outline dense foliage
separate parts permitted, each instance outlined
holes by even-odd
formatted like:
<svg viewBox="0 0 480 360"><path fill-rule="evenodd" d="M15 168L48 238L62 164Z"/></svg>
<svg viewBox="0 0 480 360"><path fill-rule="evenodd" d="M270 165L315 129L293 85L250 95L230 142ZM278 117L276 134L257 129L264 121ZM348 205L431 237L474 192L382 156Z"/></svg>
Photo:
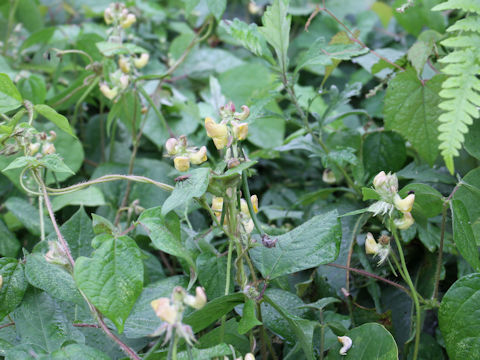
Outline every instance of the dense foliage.
<svg viewBox="0 0 480 360"><path fill-rule="evenodd" d="M29 359L330 359L381 360L408 359L480 359L480 167L480 93L480 2L476 0L315 0L232 0L142 0L111 3L106 0L4 0L0 5L0 286L0 357L10 360Z"/></svg>

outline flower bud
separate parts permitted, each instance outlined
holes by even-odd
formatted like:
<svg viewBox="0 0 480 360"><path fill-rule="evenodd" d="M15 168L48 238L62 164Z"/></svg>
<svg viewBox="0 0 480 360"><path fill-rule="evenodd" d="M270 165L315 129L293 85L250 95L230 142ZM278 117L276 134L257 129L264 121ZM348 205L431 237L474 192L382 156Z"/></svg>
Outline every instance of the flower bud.
<svg viewBox="0 0 480 360"><path fill-rule="evenodd" d="M172 137L167 140L165 144L165 147L169 155L173 155L177 154L177 149L178 141L176 138Z"/></svg>
<svg viewBox="0 0 480 360"><path fill-rule="evenodd" d="M128 60L124 57L120 57L118 61L118 64L122 72L126 74L130 72L130 64Z"/></svg>
<svg viewBox="0 0 480 360"><path fill-rule="evenodd" d="M373 181L373 184L375 188L380 188L387 180L387 176L385 172L383 171L382 171L376 175Z"/></svg>
<svg viewBox="0 0 480 360"><path fill-rule="evenodd" d="M248 5L248 11L253 15L260 14L262 10L262 7L258 5L253 1L250 1Z"/></svg>
<svg viewBox="0 0 480 360"><path fill-rule="evenodd" d="M244 360L255 360L255 358L253 354L251 353L247 353L244 358Z"/></svg>
<svg viewBox="0 0 480 360"><path fill-rule="evenodd" d="M119 79L121 89L124 90L128 87L129 82L129 78L128 75L124 74L122 74Z"/></svg>
<svg viewBox="0 0 480 360"><path fill-rule="evenodd" d="M110 87L104 83L100 85L100 90L103 94L106 97L110 100L114 99L117 96L118 92L117 88L110 89Z"/></svg>
<svg viewBox="0 0 480 360"><path fill-rule="evenodd" d="M239 159L235 158L230 158L229 160L228 158L227 165L228 169L230 169L240 165L240 163Z"/></svg>
<svg viewBox="0 0 480 360"><path fill-rule="evenodd" d="M188 171L188 170L190 167L190 162L189 157L185 156L179 156L175 158L174 159L174 165L177 170L181 172L183 172Z"/></svg>
<svg viewBox="0 0 480 360"><path fill-rule="evenodd" d="M252 203L254 212L257 213L258 211L258 199L257 195L251 195L251 199L250 197Z"/></svg>
<svg viewBox="0 0 480 360"><path fill-rule="evenodd" d="M52 130L48 133L51 135L47 138L49 142L51 142L55 141L55 140L57 136L56 132Z"/></svg>
<svg viewBox="0 0 480 360"><path fill-rule="evenodd" d="M40 143L31 143L28 148L29 150L29 155L32 156L36 154L39 151L40 147Z"/></svg>
<svg viewBox="0 0 480 360"><path fill-rule="evenodd" d="M365 248L366 254L370 255L373 254L377 254L379 251L381 246L376 242L372 234L369 232L367 235L367 237L365 243Z"/></svg>
<svg viewBox="0 0 480 360"><path fill-rule="evenodd" d="M175 307L171 303L169 298L163 297L161 298L151 301L151 305L157 317L166 322L170 324L174 324L177 320L178 312Z"/></svg>
<svg viewBox="0 0 480 360"><path fill-rule="evenodd" d="M339 352L340 355L347 355L347 351L351 348L353 343L351 338L350 338L347 336L340 336L342 337L337 337L338 341L343 345Z"/></svg>
<svg viewBox="0 0 480 360"><path fill-rule="evenodd" d="M205 126L208 136L212 138L217 149L223 149L227 145L228 141L228 130L226 124L217 124L211 117L205 117Z"/></svg>
<svg viewBox="0 0 480 360"><path fill-rule="evenodd" d="M104 20L107 25L111 24L113 21L113 16L112 11L110 7L109 7L105 9L104 14Z"/></svg>
<svg viewBox="0 0 480 360"><path fill-rule="evenodd" d="M322 175L322 180L326 183L328 184L332 184L336 183L337 180L333 171L329 169L325 169Z"/></svg>
<svg viewBox="0 0 480 360"><path fill-rule="evenodd" d="M0 275L0 291L3 285L3 277L4 276Z"/></svg>
<svg viewBox="0 0 480 360"><path fill-rule="evenodd" d="M184 299L185 304L186 304L198 310L199 309L203 308L207 302L207 298L204 289L201 287L196 287L196 296L194 297L190 295L187 295Z"/></svg>
<svg viewBox="0 0 480 360"><path fill-rule="evenodd" d="M240 202L241 208L241 212L246 215L250 217L249 208L248 210L248 205L245 199L242 198Z"/></svg>
<svg viewBox="0 0 480 360"><path fill-rule="evenodd" d="M42 148L42 152L44 155L48 155L53 154L56 152L55 146L53 144L49 143L45 143Z"/></svg>
<svg viewBox="0 0 480 360"><path fill-rule="evenodd" d="M250 112L249 108L245 105L244 105L241 107L243 111L240 113L235 113L235 118L238 120L242 121L247 119L250 113Z"/></svg>
<svg viewBox="0 0 480 360"><path fill-rule="evenodd" d="M395 225L398 229L403 230L405 230L409 228L413 225L415 221L413 217L410 212L403 212L403 217L400 219L398 219L394 220Z"/></svg>
<svg viewBox="0 0 480 360"><path fill-rule="evenodd" d="M135 15L130 13L130 14L127 15L126 19L121 22L121 27L125 29L129 28L130 26L136 22L136 18Z"/></svg>
<svg viewBox="0 0 480 360"><path fill-rule="evenodd" d="M147 53L142 53L140 57L139 58L135 58L133 61L136 68L140 69L146 66L149 60L149 54Z"/></svg>
<svg viewBox="0 0 480 360"><path fill-rule="evenodd" d="M206 161L207 159L207 154L206 156L207 150L205 146L202 146L198 151L189 154L189 158L192 164L198 165Z"/></svg>
<svg viewBox="0 0 480 360"><path fill-rule="evenodd" d="M397 209L398 210L402 212L410 212L412 209L414 202L415 198L415 194L414 193L410 193L405 199L402 199L397 193L395 196L394 200L394 204Z"/></svg>
<svg viewBox="0 0 480 360"><path fill-rule="evenodd" d="M239 123L236 121L231 121L231 122L233 129L233 135L236 140L245 140L248 134L248 123Z"/></svg>

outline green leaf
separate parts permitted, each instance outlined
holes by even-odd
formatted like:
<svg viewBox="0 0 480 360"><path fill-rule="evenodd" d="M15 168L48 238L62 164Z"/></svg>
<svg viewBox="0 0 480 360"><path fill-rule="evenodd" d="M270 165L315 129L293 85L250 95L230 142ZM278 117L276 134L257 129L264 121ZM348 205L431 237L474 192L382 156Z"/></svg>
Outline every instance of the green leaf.
<svg viewBox="0 0 480 360"><path fill-rule="evenodd" d="M381 200L381 198L379 194L372 188L363 187L362 189L363 201L372 200Z"/></svg>
<svg viewBox="0 0 480 360"><path fill-rule="evenodd" d="M112 234L116 233L117 230L114 224L113 224L107 219L99 215L95 214L91 214L92 218L92 227L95 234Z"/></svg>
<svg viewBox="0 0 480 360"><path fill-rule="evenodd" d="M9 258L0 258L0 274L3 278L3 283L0 289L0 318L2 319L10 313L21 303L28 285L24 273L24 266L17 259Z"/></svg>
<svg viewBox="0 0 480 360"><path fill-rule="evenodd" d="M80 256L89 256L93 250L90 244L95 235L92 229L92 221L86 213L84 209L80 208L73 216L60 227L61 232L68 244L72 255L74 259ZM56 233L52 233L47 239L52 241L57 239Z"/></svg>
<svg viewBox="0 0 480 360"><path fill-rule="evenodd" d="M27 292L21 306L15 310L14 314L16 330L23 343L38 345L48 352L52 352L58 349L67 341L80 342L84 342L84 335L69 322L59 306L48 294L34 288L30 288Z"/></svg>
<svg viewBox="0 0 480 360"><path fill-rule="evenodd" d="M70 125L67 118L56 111L52 108L47 105L40 104L34 106L35 111L36 111L43 116L53 123L59 128L63 131L75 138L76 138Z"/></svg>
<svg viewBox="0 0 480 360"><path fill-rule="evenodd" d="M185 317L183 322L191 326L194 333L196 333L204 329L224 315L228 313L236 306L243 303L245 297L243 293L235 293L218 298L208 302L202 309L196 311Z"/></svg>
<svg viewBox="0 0 480 360"><path fill-rule="evenodd" d="M271 46L273 47L276 53L280 67L283 71L287 71L288 61L287 54L289 43L290 28L291 22L291 18L287 13L288 5L288 1L284 0L274 0L273 4L267 8L262 18L262 22L263 26L259 28L260 32Z"/></svg>
<svg viewBox="0 0 480 360"><path fill-rule="evenodd" d="M338 217L338 212L335 210L324 214L318 215L291 231L278 237L276 246L272 248L268 248L261 246L256 247L250 250L250 254L257 269L261 272L263 277L268 277L271 279L284 275L332 262L337 258L340 246L341 236L341 227Z"/></svg>
<svg viewBox="0 0 480 360"><path fill-rule="evenodd" d="M480 121L474 121L472 125L470 127L469 131L465 136L465 141L464 146L466 151L471 155L476 158L480 160L480 143L477 141L480 137Z"/></svg>
<svg viewBox="0 0 480 360"><path fill-rule="evenodd" d="M0 113L6 113L12 110L16 109L22 105L23 100L19 92L11 80L9 76L3 73L0 73Z"/></svg>
<svg viewBox="0 0 480 360"><path fill-rule="evenodd" d="M433 12L431 10L433 6L438 4L439 0L424 0L412 2L412 6L408 7L403 13L396 11L392 12L398 23L409 33L415 36L419 35L422 29L426 26L441 33L444 33L445 27L445 21L442 14ZM396 9L405 4L405 0L396 0L393 4L392 8Z"/></svg>
<svg viewBox="0 0 480 360"><path fill-rule="evenodd" d="M395 172L401 169L406 160L406 150L404 141L401 136L396 133L389 131L383 132L376 132L368 134L365 139L363 145L363 162L365 170L371 176L375 176L379 171Z"/></svg>
<svg viewBox="0 0 480 360"><path fill-rule="evenodd" d="M347 355L343 356L338 353L342 344L337 344L330 350L326 359L329 360L337 359L354 360L398 360L398 350L394 339L390 332L386 330L384 326L376 323L366 323L347 332L346 336L350 337L353 343L352 347L348 350Z"/></svg>
<svg viewBox="0 0 480 360"><path fill-rule="evenodd" d="M299 308L313 308L318 310L323 311L325 307L331 304L341 302L339 299L331 297L327 297L320 299L313 303L307 304L304 305Z"/></svg>
<svg viewBox="0 0 480 360"><path fill-rule="evenodd" d="M51 359L54 360L111 360L111 358L104 353L98 350L88 346L81 344L70 344L56 351L51 354Z"/></svg>
<svg viewBox="0 0 480 360"><path fill-rule="evenodd" d="M66 206L78 205L82 206L93 207L101 206L106 204L103 194L98 187L90 187L85 189L75 191L75 192L57 196L54 197L52 201L52 207L55 212L61 209Z"/></svg>
<svg viewBox="0 0 480 360"><path fill-rule="evenodd" d="M173 212L169 213L165 216L162 215L162 207L157 207L144 211L137 221L146 228L155 248L172 255L185 259L191 267L195 268L195 264L190 254L181 238L180 223L178 216Z"/></svg>
<svg viewBox="0 0 480 360"><path fill-rule="evenodd" d="M225 358L229 356L227 355L232 355L232 349L228 345L224 343L220 343L210 348L204 349L198 349L194 347L191 350L191 355L186 351L180 352L178 355L178 360L188 360L192 359L199 360L207 360L221 358Z"/></svg>
<svg viewBox="0 0 480 360"><path fill-rule="evenodd" d="M18 239L15 236L7 227L4 222L0 220L0 255L7 257L16 257L17 253L21 246Z"/></svg>
<svg viewBox="0 0 480 360"><path fill-rule="evenodd" d="M195 197L201 197L206 191L208 186L210 175L210 168L198 168L189 173L190 177L184 181L178 182L171 194L165 201L162 207L161 215L165 215L172 210L187 203L189 201Z"/></svg>
<svg viewBox="0 0 480 360"><path fill-rule="evenodd" d="M231 318L230 320L226 321L223 329L219 326L210 331L198 339L198 348L206 348L214 346L218 344L220 338L223 333L223 338L226 343L232 345L238 351L243 354L250 352L250 344L247 337L238 333L238 323L235 318Z"/></svg>
<svg viewBox="0 0 480 360"><path fill-rule="evenodd" d="M426 63L433 50L434 45L433 41L428 42L422 41L416 41L411 47L408 51L407 56L412 65L415 69L418 76L421 77Z"/></svg>
<svg viewBox="0 0 480 360"><path fill-rule="evenodd" d="M480 336L478 314L480 311L480 273L473 273L465 276L459 279L452 285L443 298L439 310L438 316L440 329L444 339L449 359L454 360L462 360L467 359L476 360L480 359Z"/></svg>
<svg viewBox="0 0 480 360"><path fill-rule="evenodd" d="M465 175L462 180L464 184L458 188L454 195L453 199L460 200L464 204L469 216L474 234L476 238L476 244L480 246L480 208L478 205L480 202L480 167L472 170Z"/></svg>
<svg viewBox="0 0 480 360"><path fill-rule="evenodd" d="M480 271L480 262L478 250L469 215L465 206L460 200L453 199L451 203L451 209L453 216L452 221L454 241L458 250L463 257L476 271Z"/></svg>
<svg viewBox="0 0 480 360"><path fill-rule="evenodd" d="M30 284L48 293L52 296L59 299L79 304L83 304L84 300L78 290L71 274L66 271L65 269L58 265L48 263L42 254L36 253L26 256L25 274L27 279Z"/></svg>
<svg viewBox="0 0 480 360"><path fill-rule="evenodd" d="M277 302L270 298L268 291L264 296L265 301L277 311L288 323L291 329L294 332L298 342L302 348L307 359L310 360L314 360L315 358L313 352L313 334L316 327L321 325L317 322L307 320L291 314L279 305Z"/></svg>
<svg viewBox="0 0 480 360"><path fill-rule="evenodd" d="M439 95L442 83L446 77L442 75L436 75L432 78L422 83L418 78L415 72L411 67L404 72L400 73L390 82L386 93L384 110L385 118L385 128L389 130L395 130L412 143L413 147L418 151L419 155L432 166L438 155L438 149L440 142L438 138L439 133L438 128L439 122L438 118L442 112L438 106L442 100Z"/></svg>
<svg viewBox="0 0 480 360"><path fill-rule="evenodd" d="M64 162L62 158L57 154L48 154L43 157L40 161L41 164L52 171L55 172L75 174Z"/></svg>
<svg viewBox="0 0 480 360"><path fill-rule="evenodd" d="M265 40L258 30L258 26L254 23L248 24L236 18L232 21L223 21L220 25L225 28L228 33L243 46L254 54L260 57L264 55L271 58L271 54L266 44Z"/></svg>
<svg viewBox="0 0 480 360"><path fill-rule="evenodd" d="M263 325L257 318L255 312L256 306L256 302L248 297L244 303L242 317L238 325L238 334L244 334L246 333L256 326Z"/></svg>
<svg viewBox="0 0 480 360"><path fill-rule="evenodd" d="M139 338L151 335L161 326L162 322L155 314L150 302L161 297L170 297L175 287L178 286L186 287L188 284L188 279L183 276L172 276L149 285L144 288L140 296L136 302L130 314L125 323L124 334L129 338Z"/></svg>
<svg viewBox="0 0 480 360"><path fill-rule="evenodd" d="M123 331L124 323L143 287L143 274L144 270L140 250L134 240L126 236L122 236L118 238L110 238L103 241L93 253L91 258L81 257L77 259L74 272L74 277L78 287L97 308L116 325L119 332Z"/></svg>
<svg viewBox="0 0 480 360"><path fill-rule="evenodd" d="M227 0L207 0L207 5L210 12L214 15L217 20L220 20L225 10L227 4Z"/></svg>
<svg viewBox="0 0 480 360"><path fill-rule="evenodd" d="M201 253L196 260L196 264L199 282L203 288L204 286L208 299L211 300L223 296L225 292L227 260L225 256L219 257L209 253ZM229 292L231 294L234 290L234 285L231 281ZM233 279L233 272L231 276Z"/></svg>
<svg viewBox="0 0 480 360"><path fill-rule="evenodd" d="M40 218L38 209L32 205L26 200L22 198L16 197L10 197L5 203L6 208L24 225L26 229L34 235L40 235ZM54 231L53 226L50 219L44 213L44 217L45 233L48 234Z"/></svg>
<svg viewBox="0 0 480 360"><path fill-rule="evenodd" d="M21 79L18 83L18 87L24 99L28 100L34 104L43 104L45 101L47 91L45 81L42 77L35 75L31 75L27 78Z"/></svg>

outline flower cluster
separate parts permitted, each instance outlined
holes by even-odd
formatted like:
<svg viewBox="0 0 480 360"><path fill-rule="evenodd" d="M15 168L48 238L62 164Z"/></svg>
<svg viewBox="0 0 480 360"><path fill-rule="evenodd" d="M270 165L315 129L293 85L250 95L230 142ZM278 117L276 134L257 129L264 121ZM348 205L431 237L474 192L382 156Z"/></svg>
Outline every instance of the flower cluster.
<svg viewBox="0 0 480 360"><path fill-rule="evenodd" d="M382 235L377 242L371 233L369 232L367 235L365 243L365 250L367 255L373 255L379 258L378 265L383 264L386 260L390 252L390 239L387 235Z"/></svg>
<svg viewBox="0 0 480 360"><path fill-rule="evenodd" d="M132 13L130 13L123 3L111 3L108 8L105 9L104 14L104 20L107 25L119 26L124 29L131 27L136 21L136 16Z"/></svg>
<svg viewBox="0 0 480 360"><path fill-rule="evenodd" d="M37 133L35 136L36 142L32 142L28 145L26 153L30 156L35 156L40 159L43 155L47 155L54 154L56 151L55 147L53 143L56 139L56 135L55 131L50 131L48 135L44 132ZM39 153L40 148L41 152Z"/></svg>
<svg viewBox="0 0 480 360"><path fill-rule="evenodd" d="M207 150L205 146L200 147L202 148L192 147L188 147L188 142L186 136L181 135L178 139L173 137L168 139L165 145L166 150L169 157L173 157L175 167L178 171L183 172L188 171L190 164L198 165L201 164L207 160Z"/></svg>
<svg viewBox="0 0 480 360"><path fill-rule="evenodd" d="M386 174L383 170L380 173L376 175L373 181L374 188L381 199L370 206L369 209L375 215L379 214L382 215L387 214L391 216L394 209L398 210L401 213L402 217L394 220L395 225L402 230L408 229L414 222L411 212L415 199L415 195L412 190L403 200L398 193L398 180L396 174Z"/></svg>
<svg viewBox="0 0 480 360"><path fill-rule="evenodd" d="M254 223L251 217L247 202L243 197L240 201L240 205L241 211L239 214L239 223L242 227L245 233L249 234L253 231L254 227ZM212 200L212 209L216 216L219 222L221 220L221 216L223 208L223 202L224 202L222 197L214 197ZM259 212L258 211L258 198L256 195L252 195L250 198L255 213ZM224 225L229 224L226 216L224 220Z"/></svg>
<svg viewBox="0 0 480 360"><path fill-rule="evenodd" d="M118 57L117 66L119 67L114 71L110 72L108 76L108 81L106 80L99 85L100 90L104 96L111 100L116 99L119 94L127 89L131 81L131 77L135 74L136 69L140 69L146 66L149 60L149 54L145 52L144 53L131 55L123 54ZM122 42L122 31L130 27L136 20L136 16L127 9L123 3L112 3L104 12L104 19L107 25L111 25L109 42Z"/></svg>
<svg viewBox="0 0 480 360"><path fill-rule="evenodd" d="M248 107L244 105L242 107L242 112L235 112L235 105L230 101L228 104L220 108L220 115L222 119L220 123L216 123L215 120L210 117L205 117L205 126L207 134L213 140L216 147L219 150L223 149L233 142L245 140L248 134L248 123L244 122L248 117L250 112Z"/></svg>
<svg viewBox="0 0 480 360"><path fill-rule="evenodd" d="M182 323L183 314L186 306L189 306L195 309L200 309L204 307L207 302L206 294L203 288L197 287L195 296L188 294L185 289L177 285L174 289L170 298L164 297L151 301L151 305L156 315L164 322L155 332L152 336L159 336L166 332L164 343L166 343L171 337L173 329L176 329L176 334L185 339L186 342L191 345L195 340L195 338L191 327Z"/></svg>

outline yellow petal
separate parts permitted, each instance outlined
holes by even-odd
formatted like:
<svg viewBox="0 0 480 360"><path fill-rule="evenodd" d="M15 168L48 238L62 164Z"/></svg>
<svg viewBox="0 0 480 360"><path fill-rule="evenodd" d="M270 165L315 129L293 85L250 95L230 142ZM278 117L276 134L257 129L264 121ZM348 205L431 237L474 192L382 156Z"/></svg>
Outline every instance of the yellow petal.
<svg viewBox="0 0 480 360"><path fill-rule="evenodd" d="M174 159L174 165L177 170L181 172L183 172L188 171L188 170L190 166L190 162L189 157L185 156L179 156L175 158Z"/></svg>
<svg viewBox="0 0 480 360"><path fill-rule="evenodd" d="M400 211L405 212L410 212L412 209L414 203L415 197L415 193L414 195L413 193L408 195L405 199L403 199L397 194L395 195L394 202L395 207Z"/></svg>
<svg viewBox="0 0 480 360"><path fill-rule="evenodd" d="M377 254L380 249L380 245L376 242L372 234L368 232L367 237L365 243L365 248L366 254Z"/></svg>

